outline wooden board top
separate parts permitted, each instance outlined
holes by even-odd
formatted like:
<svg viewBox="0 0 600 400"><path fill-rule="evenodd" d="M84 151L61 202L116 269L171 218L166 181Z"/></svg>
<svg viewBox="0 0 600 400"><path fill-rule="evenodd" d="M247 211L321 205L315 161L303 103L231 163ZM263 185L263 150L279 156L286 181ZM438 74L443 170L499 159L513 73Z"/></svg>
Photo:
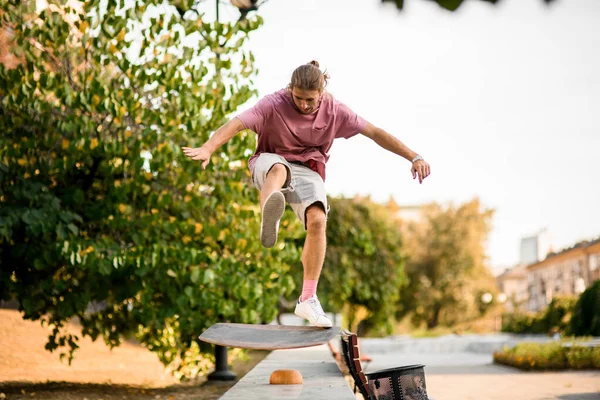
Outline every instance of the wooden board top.
<svg viewBox="0 0 600 400"><path fill-rule="evenodd" d="M307 326L264 325L229 323L217 323L209 328L198 337L202 341L222 346L266 350L289 349L316 346L324 344L340 333L340 327L326 328Z"/></svg>

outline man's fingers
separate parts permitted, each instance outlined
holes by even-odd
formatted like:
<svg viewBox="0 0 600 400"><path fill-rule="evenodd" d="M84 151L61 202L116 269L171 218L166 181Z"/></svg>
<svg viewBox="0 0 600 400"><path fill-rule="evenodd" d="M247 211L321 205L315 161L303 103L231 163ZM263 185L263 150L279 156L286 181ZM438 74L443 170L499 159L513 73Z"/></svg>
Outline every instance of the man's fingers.
<svg viewBox="0 0 600 400"><path fill-rule="evenodd" d="M413 176L413 179L418 178L420 184L421 183L422 183L424 179L430 175L430 167L427 163L423 162L418 162L412 165L414 166L411 168L411 172Z"/></svg>
<svg viewBox="0 0 600 400"><path fill-rule="evenodd" d="M205 171L207 164L208 166L209 161L208 159L206 160L202 163L202 167Z"/></svg>

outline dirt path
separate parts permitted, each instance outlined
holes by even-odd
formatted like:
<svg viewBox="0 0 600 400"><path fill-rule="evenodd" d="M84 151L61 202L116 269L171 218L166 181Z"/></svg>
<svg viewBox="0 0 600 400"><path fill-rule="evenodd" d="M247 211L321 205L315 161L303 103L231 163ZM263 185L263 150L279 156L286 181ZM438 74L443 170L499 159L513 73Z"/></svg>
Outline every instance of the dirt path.
<svg viewBox="0 0 600 400"><path fill-rule="evenodd" d="M44 349L50 329L41 326L39 322L24 321L19 312L12 310L0 309L0 400L4 395L7 400L21 399L78 400L155 399L176 400L197 399L210 400L217 399L233 384L207 382L201 377L192 382L179 385L174 378L167 374L155 354L138 345L126 342L111 351L100 339L93 343L89 338L80 338L78 349L71 366L60 361L58 353L50 353ZM233 362L233 369L240 378L267 354L266 352L254 352L249 354L249 359ZM81 336L77 326L71 324L68 329Z"/></svg>

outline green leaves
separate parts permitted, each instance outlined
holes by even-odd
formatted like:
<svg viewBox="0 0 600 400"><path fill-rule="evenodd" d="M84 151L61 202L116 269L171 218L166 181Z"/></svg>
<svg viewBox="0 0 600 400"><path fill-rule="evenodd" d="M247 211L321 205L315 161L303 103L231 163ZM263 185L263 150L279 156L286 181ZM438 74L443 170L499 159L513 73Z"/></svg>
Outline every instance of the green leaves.
<svg viewBox="0 0 600 400"><path fill-rule="evenodd" d="M250 79L253 75L252 56L241 48L249 33L261 24L256 19L241 26L167 17L162 13L147 29L140 24L147 7L136 2L131 10L121 10L115 2L108 2L106 11L99 12L99 2L84 2L81 10L69 12L70 22L64 17L67 10L49 8L36 15L33 9L2 3L3 16L13 30L21 63L11 69L0 65L0 238L0 296L18 300L26 318L38 319L46 315L57 328L49 338L48 350L67 345L71 357L77 344L62 333L63 323L76 315L83 325L83 334L102 338L111 346L119 345L121 335L137 332L139 340L184 374L202 372L194 366L199 352L212 353L210 346L189 349L200 332L217 321L258 323L271 321L277 310L279 295L291 292L293 281L281 278L299 258L299 251L290 243L277 253L262 248L258 240L259 221L257 192L252 188L244 153L255 148L255 135L243 132L222 148L224 159L217 158L206 171L182 155L181 145L199 146L243 104L255 94ZM300 226L290 223L281 235L292 235ZM135 45L143 44L139 58L129 51ZM247 60L243 66L230 62L235 58ZM203 34L185 38L182 32ZM177 359L179 353L191 359ZM34 22L42 17L42 27Z"/></svg>

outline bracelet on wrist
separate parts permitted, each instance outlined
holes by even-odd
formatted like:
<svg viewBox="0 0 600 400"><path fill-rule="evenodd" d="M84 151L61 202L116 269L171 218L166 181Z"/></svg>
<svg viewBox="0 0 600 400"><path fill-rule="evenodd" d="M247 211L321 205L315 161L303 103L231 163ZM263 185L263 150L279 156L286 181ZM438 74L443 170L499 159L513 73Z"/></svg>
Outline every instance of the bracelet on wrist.
<svg viewBox="0 0 600 400"><path fill-rule="evenodd" d="M422 156L420 155L418 155L412 159L411 163L413 163L420 160L424 160Z"/></svg>

